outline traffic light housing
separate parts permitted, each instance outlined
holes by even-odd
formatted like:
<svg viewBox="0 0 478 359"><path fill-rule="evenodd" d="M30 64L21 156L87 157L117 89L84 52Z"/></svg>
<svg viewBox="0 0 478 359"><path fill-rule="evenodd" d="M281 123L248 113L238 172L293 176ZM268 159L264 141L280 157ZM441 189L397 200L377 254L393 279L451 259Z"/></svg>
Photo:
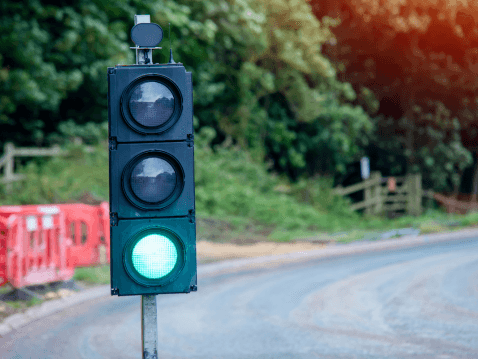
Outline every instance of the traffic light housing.
<svg viewBox="0 0 478 359"><path fill-rule="evenodd" d="M109 164L111 256L110 260L112 295L144 295L174 293L187 293L197 289L196 240L194 179L193 106L191 74L179 63L147 65L118 65L108 69Z"/></svg>

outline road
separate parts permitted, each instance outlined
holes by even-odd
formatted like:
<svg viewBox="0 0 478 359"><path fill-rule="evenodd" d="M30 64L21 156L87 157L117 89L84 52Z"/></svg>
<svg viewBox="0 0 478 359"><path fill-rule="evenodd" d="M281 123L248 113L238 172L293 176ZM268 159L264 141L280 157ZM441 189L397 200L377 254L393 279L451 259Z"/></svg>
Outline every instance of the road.
<svg viewBox="0 0 478 359"><path fill-rule="evenodd" d="M271 269L259 269L198 279L198 293L158 296L159 358L226 358L230 359L273 358L478 358L478 239L468 239L420 247L314 260L299 264L291 264ZM140 297L103 297L76 306L32 323L6 335L0 342L0 358L98 359L105 358L141 358Z"/></svg>

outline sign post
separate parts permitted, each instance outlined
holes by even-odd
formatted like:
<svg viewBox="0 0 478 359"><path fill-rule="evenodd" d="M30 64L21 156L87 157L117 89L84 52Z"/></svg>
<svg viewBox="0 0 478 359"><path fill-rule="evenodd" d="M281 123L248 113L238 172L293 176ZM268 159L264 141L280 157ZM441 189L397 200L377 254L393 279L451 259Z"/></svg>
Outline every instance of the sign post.
<svg viewBox="0 0 478 359"><path fill-rule="evenodd" d="M369 158L367 157L362 157L360 161L361 174L362 180L365 180L369 178L370 176L370 165Z"/></svg>

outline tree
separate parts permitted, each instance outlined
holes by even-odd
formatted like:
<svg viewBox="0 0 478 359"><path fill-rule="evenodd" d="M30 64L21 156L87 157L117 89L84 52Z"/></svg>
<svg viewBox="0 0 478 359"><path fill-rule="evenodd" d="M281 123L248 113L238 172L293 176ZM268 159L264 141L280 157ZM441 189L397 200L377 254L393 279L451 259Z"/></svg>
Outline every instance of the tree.
<svg viewBox="0 0 478 359"><path fill-rule="evenodd" d="M118 18L123 20L134 15L133 9L125 2L119 1L108 2L106 6L100 2L88 0L78 1L66 6L47 1L29 0L21 2L5 1L0 4L0 120L2 128L0 132L0 142L13 141L18 144L32 144L43 145L48 144L48 135L57 130L60 123L73 118L76 123L101 122L107 119L106 104L107 85L105 79L106 67L114 63L131 63L132 57L126 41L128 28Z"/></svg>
<svg viewBox="0 0 478 359"><path fill-rule="evenodd" d="M375 140L382 142L381 146L393 141L394 150L403 153L408 159L408 171L421 170L432 187L442 191L448 188L448 178L457 192L463 170L472 163L471 151L475 151L476 133L476 120L478 99L475 95L478 84L478 29L475 23L478 5L470 1L417 0L389 1L361 0L357 1L342 0L338 1L311 1L313 10L318 19L324 16L339 17L342 23L333 30L337 40L325 45L325 51L341 72L337 78L351 83L360 95L358 102L365 104L368 90L373 92L380 103L377 120L378 135ZM443 153L447 154L444 161Z"/></svg>
<svg viewBox="0 0 478 359"><path fill-rule="evenodd" d="M107 94L106 70L109 65L134 63L134 53L129 36L134 14L150 14L152 22L159 23L165 31L171 23L171 43L175 60L183 63L193 73L196 129L212 126L218 134L211 144L216 145L227 139L251 151L259 161L272 159L276 170L287 173L293 178L305 173L344 171L344 167L360 153L364 135L372 129L370 119L360 106L350 106L356 95L350 84L337 81L334 68L321 52L322 45L331 38L334 21L327 18L320 21L313 16L310 5L303 1L281 0L215 0L199 1L187 0L152 2L133 0L115 0L111 1L83 0L62 6L48 0L29 0L21 4L7 0L0 5L1 54L0 87L0 141L12 141L18 145L34 144L44 146L78 134L95 139L105 134L99 125L107 119ZM154 54L154 62L167 62L169 55L165 40ZM330 160L320 154L326 150L334 154ZM286 116L276 115L278 107Z"/></svg>
<svg viewBox="0 0 478 359"><path fill-rule="evenodd" d="M206 2L184 1L175 2L174 7L164 6L154 15L158 23L171 22L174 48L182 62L195 65L193 76L195 87L195 111L200 127L207 126L214 127L219 134L212 144L218 143L228 138L254 151L256 158L272 159L275 169L294 178L304 173L314 174L318 171L329 174L342 169L358 155L363 138L362 133L369 133L373 127L369 118L361 108L344 105L355 98L355 93L349 84L336 81L335 71L321 51L322 45L332 37L330 28L336 24L330 19L317 20L306 2L285 0L235 1L215 0ZM340 151L331 148L330 152L336 154L333 159L326 159L319 150L318 141L326 147L335 142ZM340 111L348 112L348 116L340 116Z"/></svg>

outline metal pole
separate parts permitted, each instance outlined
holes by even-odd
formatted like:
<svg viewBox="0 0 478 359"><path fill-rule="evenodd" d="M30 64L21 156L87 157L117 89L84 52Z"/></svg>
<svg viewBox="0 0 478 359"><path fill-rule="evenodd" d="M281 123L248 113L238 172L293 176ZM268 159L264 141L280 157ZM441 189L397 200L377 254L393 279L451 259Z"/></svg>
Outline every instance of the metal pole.
<svg viewBox="0 0 478 359"><path fill-rule="evenodd" d="M158 336L157 317L156 295L142 295L142 303L141 307L142 325L141 329L142 339L142 347L143 359L158 359L157 346ZM152 48L140 49L136 45L136 65L143 65L148 63L152 64ZM135 25L142 23L150 23L150 15L134 15L134 21Z"/></svg>
<svg viewBox="0 0 478 359"><path fill-rule="evenodd" d="M158 359L157 348L158 335L157 322L157 316L156 295L142 295L142 308L141 312L142 318L142 345L143 359Z"/></svg>

